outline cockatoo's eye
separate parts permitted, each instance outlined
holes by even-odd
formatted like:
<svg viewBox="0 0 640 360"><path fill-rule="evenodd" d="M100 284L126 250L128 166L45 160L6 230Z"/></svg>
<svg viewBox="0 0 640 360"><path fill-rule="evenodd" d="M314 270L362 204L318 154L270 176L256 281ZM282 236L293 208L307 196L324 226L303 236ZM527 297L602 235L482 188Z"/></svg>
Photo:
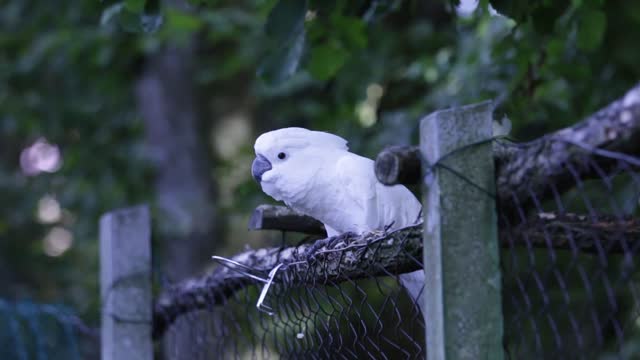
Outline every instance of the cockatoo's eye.
<svg viewBox="0 0 640 360"><path fill-rule="evenodd" d="M277 157L282 160L284 160L286 157L286 153L282 152L278 153Z"/></svg>

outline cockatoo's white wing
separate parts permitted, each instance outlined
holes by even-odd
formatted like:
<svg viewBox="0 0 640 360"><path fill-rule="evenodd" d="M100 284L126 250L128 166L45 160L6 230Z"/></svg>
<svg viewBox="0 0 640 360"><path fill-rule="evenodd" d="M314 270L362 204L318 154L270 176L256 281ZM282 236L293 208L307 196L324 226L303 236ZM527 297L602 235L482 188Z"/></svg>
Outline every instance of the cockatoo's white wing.
<svg viewBox="0 0 640 360"><path fill-rule="evenodd" d="M339 159L336 165L336 183L340 188L341 209L351 208L350 216L344 216L329 224L325 224L329 237L345 231L355 231L360 232L385 229L392 230L415 224L420 221L421 204L407 188L401 185L393 186L385 186L377 181L372 160L351 153L347 153ZM418 307L422 309L424 283L424 273L422 269L414 272L400 275L400 280ZM348 227L347 221L357 222L356 228ZM339 227L334 229L335 224L343 224Z"/></svg>
<svg viewBox="0 0 640 360"><path fill-rule="evenodd" d="M378 203L376 188L376 179L373 170L373 163L371 160L346 151L344 156L340 157L335 166L336 183L342 196L340 196L341 202L340 206L345 206L350 209L351 215L348 220L352 223L343 225L344 231L348 231L363 232L372 230L376 228L378 223L377 207Z"/></svg>
<svg viewBox="0 0 640 360"><path fill-rule="evenodd" d="M378 196L378 216L384 227L392 230L416 224L421 221L420 214L422 208L421 204L411 192L405 187L401 185L391 186L385 186L377 181L376 186Z"/></svg>
<svg viewBox="0 0 640 360"><path fill-rule="evenodd" d="M385 229L394 229L415 224L419 216L421 204L409 190L403 186L384 186L377 181L374 171L374 164L372 160L352 153L347 152L344 156L340 157L335 166L335 184L338 188L333 190L339 194L340 203L336 205L340 208L350 209L350 214L347 218L356 225L355 228L346 224L337 227L333 224L328 224L340 231L353 231L360 232Z"/></svg>

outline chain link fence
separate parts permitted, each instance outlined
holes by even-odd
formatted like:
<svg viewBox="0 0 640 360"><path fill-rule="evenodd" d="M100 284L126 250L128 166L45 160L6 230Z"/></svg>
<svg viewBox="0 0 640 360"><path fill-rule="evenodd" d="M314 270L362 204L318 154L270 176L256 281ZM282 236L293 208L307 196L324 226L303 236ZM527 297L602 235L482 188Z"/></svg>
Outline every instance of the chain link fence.
<svg viewBox="0 0 640 360"><path fill-rule="evenodd" d="M383 241L374 240L358 244L341 239L319 251L313 260L293 260L304 256L310 246L304 245L284 250L274 248L251 256L260 256L287 264L279 269L270 286L263 284L269 281L269 266L255 265L250 269L239 268L229 263L206 281L176 290L175 297L167 298L166 307L156 307L156 325L171 323L176 317L175 310L201 309L181 315L183 323L193 324L204 318L209 319L207 326L170 326L166 335L165 349L171 359L246 358L332 358L424 358L424 320L417 305L401 286L393 264L369 260L393 257L385 252ZM191 339L188 348L180 345L183 337ZM251 279L247 281L248 276L263 277L264 281ZM398 239L409 242L407 233ZM184 329L194 330L192 334L185 335ZM415 251L405 253L411 257L415 256ZM414 248L409 243L403 251ZM422 262L415 258L415 268ZM227 279L219 284L215 283L217 279ZM229 276L238 278L230 281Z"/></svg>
<svg viewBox="0 0 640 360"><path fill-rule="evenodd" d="M563 191L552 182L523 198L514 197L511 204L499 210L500 256L503 280L504 349L509 358L519 359L558 358L630 358L640 353L640 327L637 322L640 305L636 256L640 243L639 199L640 193L640 159L619 154L609 154L606 168L597 158L605 155L578 149L588 154L589 161L580 172L570 163L563 164L575 183L562 185ZM378 234L379 239L356 240L344 238L323 245L321 254L305 260L310 245L253 252L241 262L254 264L250 269L229 264L206 282L181 293L182 308L203 309L183 315L194 320L207 316L212 320L208 329L187 335L193 342L187 354L183 348L168 343L166 347L172 358L211 358L211 354L225 354L221 358L388 358L425 358L424 320L419 307L400 285L398 275L411 269L393 267L401 262L404 266L411 261L388 262L389 258L411 259L417 268L421 267L420 248L406 228L390 240L388 234ZM264 281L250 279L250 274L269 280L268 273L276 263L288 264L278 272L277 280L267 291L260 311L257 307ZM221 287L215 286L216 276L223 278L237 273L236 282ZM274 263L261 263L250 257L273 258ZM393 251L385 256L385 241L392 244ZM169 339L186 335L169 331ZM162 308L158 308L157 316L162 316Z"/></svg>
<svg viewBox="0 0 640 360"><path fill-rule="evenodd" d="M503 243L501 255L503 271L503 310L505 318L505 348L513 359L544 358L586 359L633 358L640 356L639 290L638 253L640 242L640 159L620 153L603 153L595 149L574 148L587 160L578 165L567 161L561 166L570 176L562 183L550 182L535 191L526 191L527 196L513 196L507 211L502 211L500 225Z"/></svg>
<svg viewBox="0 0 640 360"><path fill-rule="evenodd" d="M498 260L501 278L488 289L500 289L498 303L490 305L499 310L502 332L487 335L501 340L500 352L510 359L623 359L640 357L640 300L636 257L640 243L640 156L640 119L640 86L623 98L576 125L524 145L498 137L453 148L430 165L419 148L392 150L408 173L396 174L405 183L427 183L423 190L427 189L432 171L445 172L465 186L452 197L441 199L466 208L470 199L496 204L495 236L500 247ZM434 294L437 284L428 283L412 291L406 274L429 267L423 265L423 223L392 231L381 230L361 235L351 234L278 247L249 250L228 259L213 256L220 265L205 276L164 287L154 301L150 331L159 351L168 359L210 359L215 358L260 359L275 358L334 359L423 359L428 353L426 335L432 325L430 302L423 299ZM271 211L260 209L256 228L321 234L320 223L282 208ZM495 164L495 189L477 181L448 158L477 152L477 146L491 146ZM469 281L446 285L445 297L464 293ZM467 324L460 322L444 326L464 328ZM469 310L447 308L445 299L445 313ZM430 209L423 209L428 222Z"/></svg>

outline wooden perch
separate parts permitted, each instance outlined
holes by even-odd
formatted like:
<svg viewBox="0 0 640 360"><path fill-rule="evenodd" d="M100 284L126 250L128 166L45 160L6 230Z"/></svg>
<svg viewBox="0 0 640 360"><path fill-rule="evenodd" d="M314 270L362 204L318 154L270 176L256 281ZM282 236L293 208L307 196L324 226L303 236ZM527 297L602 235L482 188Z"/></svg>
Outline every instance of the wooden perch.
<svg viewBox="0 0 640 360"><path fill-rule="evenodd" d="M296 286L338 283L343 281L392 274L400 274L420 269L422 256L422 224L389 233L375 232L362 235L344 234L334 238L329 248L326 240L317 240L323 245L317 248L315 261L307 262L306 250L315 244L307 244L283 249L273 248L250 250L235 256L231 259L265 273L280 263L291 263L301 261L302 263L290 266L276 277L275 282L287 281L290 286ZM592 218L572 214L558 215L551 213L541 213L523 224L501 231L499 238L502 247L530 247L564 249L583 253L617 252L627 254L640 245L640 219L600 219L596 221ZM224 304L235 292L257 283L240 273L220 265L210 273L200 278L187 280L174 286L163 292L155 303L153 318L153 337L160 338L178 316L193 311Z"/></svg>
<svg viewBox="0 0 640 360"><path fill-rule="evenodd" d="M303 263L289 266L275 278L274 282L282 282L284 278L298 286L306 284L312 285L333 283L375 276L406 273L421 268L422 248L422 224L385 234L381 232L373 232L360 236L349 233L332 238L330 247L327 240L318 240L323 246L317 247L318 243L286 248L271 248L251 250L235 256L231 259L266 274L276 265L280 263L290 264L296 262ZM173 287L161 294L154 306L153 329L154 338L159 338L174 321L181 314L222 304L237 291L255 282L239 272L221 266L202 278L188 280ZM306 250L313 245L316 250L314 260L307 261ZM327 249L333 251L324 253Z"/></svg>
<svg viewBox="0 0 640 360"><path fill-rule="evenodd" d="M618 160L594 154L590 149L596 149L635 155L640 154L640 83L619 99L575 125L555 132L533 141L522 144L514 144L504 141L496 141L494 147L494 155L496 163L496 174L497 196L501 210L511 207L515 197L524 205L532 193L541 198L550 190L550 184L560 193L576 185L575 175L582 180L601 176L594 164L605 170L615 165ZM415 184L420 182L420 160L418 147L393 147L382 151L376 160L376 176L381 183L389 185L398 184Z"/></svg>
<svg viewBox="0 0 640 360"><path fill-rule="evenodd" d="M303 215L285 206L269 205L260 205L254 211L249 221L249 230L273 230L290 231L314 235L325 235L326 231L323 224L317 220L311 217Z"/></svg>

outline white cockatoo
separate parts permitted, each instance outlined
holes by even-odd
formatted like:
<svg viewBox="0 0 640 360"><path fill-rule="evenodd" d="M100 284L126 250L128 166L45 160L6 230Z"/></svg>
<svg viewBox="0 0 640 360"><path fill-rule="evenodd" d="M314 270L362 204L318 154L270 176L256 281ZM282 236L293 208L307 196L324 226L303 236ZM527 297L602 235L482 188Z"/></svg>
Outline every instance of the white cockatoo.
<svg viewBox="0 0 640 360"><path fill-rule="evenodd" d="M377 181L372 160L350 152L345 139L329 133L300 128L290 127L265 133L258 137L254 146L256 157L252 165L252 175L266 194L303 214L313 217L324 224L329 237L348 232L359 234L376 230L392 230L415 224L420 221L421 204L407 188L401 185L385 186ZM422 290L424 286L424 272L421 270L401 275L401 282L417 305L422 306Z"/></svg>

